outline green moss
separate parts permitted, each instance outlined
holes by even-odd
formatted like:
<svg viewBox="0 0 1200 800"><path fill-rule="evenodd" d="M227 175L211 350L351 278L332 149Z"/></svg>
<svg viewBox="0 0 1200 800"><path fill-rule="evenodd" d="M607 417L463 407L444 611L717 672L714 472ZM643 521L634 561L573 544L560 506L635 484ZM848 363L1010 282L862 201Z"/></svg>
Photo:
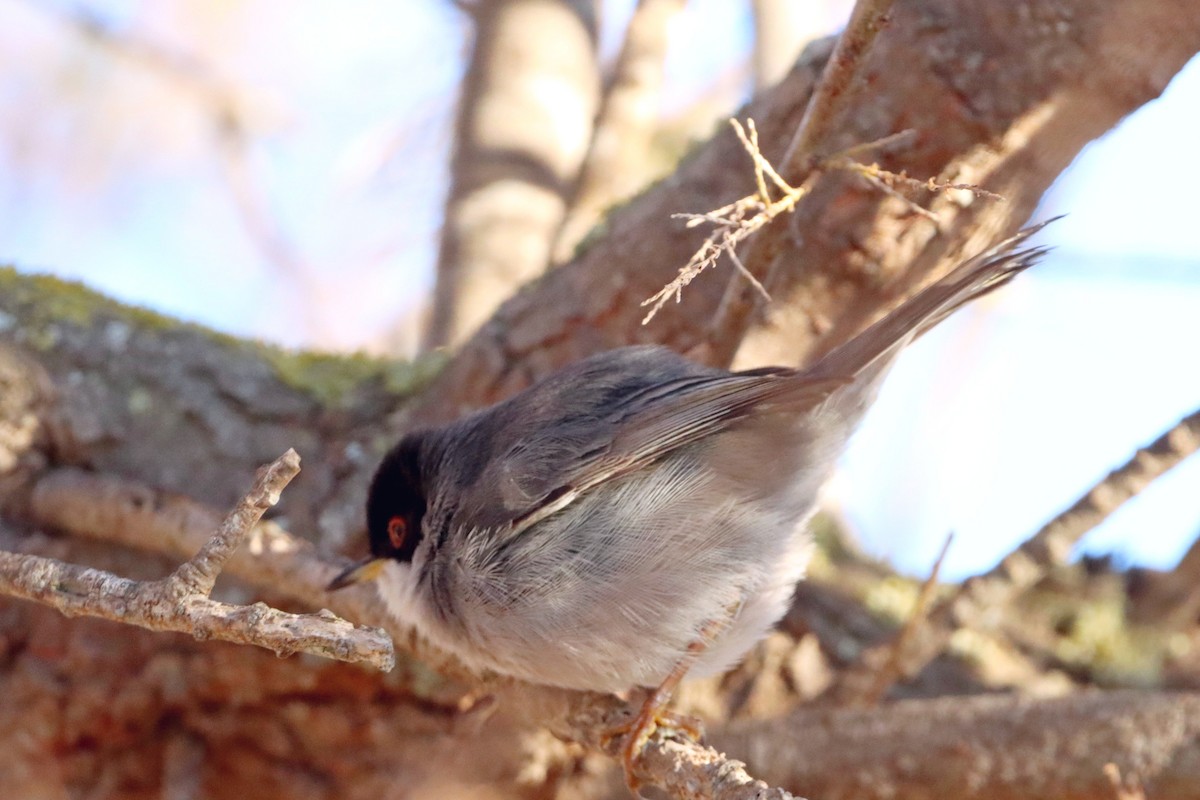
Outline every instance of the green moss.
<svg viewBox="0 0 1200 800"><path fill-rule="evenodd" d="M916 582L900 576L891 576L879 582L868 591L864 600L864 605L877 616L898 623L905 622L915 610L920 592L920 585Z"/></svg>
<svg viewBox="0 0 1200 800"><path fill-rule="evenodd" d="M259 345L262 355L285 385L310 395L325 405L336 405L348 398L353 391L366 384L375 382L389 394L408 395L419 390L439 371L445 360L438 354L409 363L378 358L363 353L337 354L315 351L291 351L267 345Z"/></svg>
<svg viewBox="0 0 1200 800"><path fill-rule="evenodd" d="M1056 655L1066 663L1086 668L1096 680L1124 685L1156 685L1161 676L1165 639L1158 633L1131 626L1126 618L1123 598L1104 598L1081 604L1057 644Z"/></svg>
<svg viewBox="0 0 1200 800"><path fill-rule="evenodd" d="M11 310L24 329L31 344L36 347L39 339L57 340L50 328L64 323L88 328L98 316L115 318L142 329L169 330L188 330L201 333L219 342L229 345L240 343L236 338L193 323L186 323L145 308L116 301L87 287L81 283L43 274L25 274L10 266L0 266L0 308Z"/></svg>
<svg viewBox="0 0 1200 800"><path fill-rule="evenodd" d="M62 337L61 326L91 327L99 317L117 320L140 330L176 331L202 335L220 346L264 360L283 384L312 397L323 405L338 405L350 398L354 391L370 383L394 395L409 395L423 387L442 367L446 357L439 355L426 357L410 363L383 359L359 353L349 355L309 351L293 351L266 343L242 339L193 323L183 322L144 308L122 304L75 282L44 275L30 275L4 265L0 270L0 310L21 327L22 340L27 346L43 351L53 348Z"/></svg>

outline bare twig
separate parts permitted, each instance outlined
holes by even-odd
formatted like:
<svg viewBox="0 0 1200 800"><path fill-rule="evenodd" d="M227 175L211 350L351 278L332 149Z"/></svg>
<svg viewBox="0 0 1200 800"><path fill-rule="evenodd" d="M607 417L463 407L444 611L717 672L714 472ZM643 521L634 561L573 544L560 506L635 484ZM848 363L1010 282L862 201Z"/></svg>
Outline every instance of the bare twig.
<svg viewBox="0 0 1200 800"><path fill-rule="evenodd" d="M1111 762L1104 765L1103 772L1110 782L1112 787L1114 800L1146 800L1145 791L1136 775L1132 775L1123 778L1121 771L1117 765Z"/></svg>
<svg viewBox="0 0 1200 800"><path fill-rule="evenodd" d="M736 119L730 119L730 123L754 165L757 193L705 214L676 214L677 218L686 219L688 228L707 223L714 225L714 230L672 281L641 304L651 307L642 322L646 325L669 300L680 301L683 289L702 272L716 263L722 254L728 254L739 271L766 300L770 299L764 287L736 255L737 246L780 215L789 212L808 191L810 183L794 188L784 180L761 153L755 123L749 118L745 127ZM773 199L767 178L782 197Z"/></svg>
<svg viewBox="0 0 1200 800"><path fill-rule="evenodd" d="M952 596L937 605L929 615L928 623L913 632L908 645L907 669L914 674L942 653L957 628L976 626L1035 584L1054 567L1065 563L1073 547L1084 535L1164 473L1200 448L1200 413L1198 409L1152 443L1138 450L1130 460L1107 476L1067 509L1050 521L989 572L967 579ZM882 663L893 645L885 642L865 651L855 665L841 674L827 696L838 701L851 701L858 693L857 689L876 671L872 665Z"/></svg>
<svg viewBox="0 0 1200 800"><path fill-rule="evenodd" d="M133 581L102 571L26 554L0 553L0 593L45 603L69 615L95 616L151 629L189 633L201 639L211 638L260 646L281 654L305 652L345 661L367 663L382 670L390 670L395 660L391 641L382 630L357 627L325 610L311 615L288 614L259 603L249 606L236 606L212 600L209 596L218 573L265 511L276 503L282 490L299 471L299 456L292 449L261 471L251 491L232 510L216 532L195 555L165 579L146 582Z"/></svg>
<svg viewBox="0 0 1200 800"><path fill-rule="evenodd" d="M683 289L707 268L713 266L725 254L763 300L770 301L770 294L737 254L737 247L776 218L793 210L801 199L809 193L817 174L829 169L845 171L859 176L884 193L901 201L913 212L936 222L936 216L898 191L897 186L935 191L950 189L968 190L979 196L999 197L981 188L966 184L950 184L931 179L921 182L884 169L875 164L862 164L850 158L848 153L888 147L908 138L909 130L856 146L828 158L813 158L808 178L800 187L793 187L780 175L761 152L754 119L748 119L745 129L736 118L729 121L743 147L753 162L757 192L713 211L701 214L674 214L676 218L686 219L688 228L707 223L713 225L714 229L673 280L641 304L651 308L641 323L647 324L670 299L680 302ZM782 196L777 200L772 197L772 187Z"/></svg>
<svg viewBox="0 0 1200 800"><path fill-rule="evenodd" d="M851 99L854 78L868 50L885 23L893 0L858 0L816 87L782 161L780 172L791 184L803 186L810 177L821 146L827 142ZM746 288L737 281L731 281L713 323L713 363L729 364L748 327L758 295L747 293ZM744 260L747 271L769 289L773 282L772 270L780 247L782 231L771 227L756 239Z"/></svg>
<svg viewBox="0 0 1200 800"><path fill-rule="evenodd" d="M877 705L895 682L913 673L907 661L908 646L918 630L926 621L938 583L939 574L953 539L953 534L948 535L927 579L923 582L914 607L898 634L892 639L886 651L886 659L881 668L875 671L873 680L859 698L844 698L846 705Z"/></svg>
<svg viewBox="0 0 1200 800"><path fill-rule="evenodd" d="M203 546L221 520L215 509L188 497L150 487L131 480L67 467L46 473L34 486L30 500L30 513L35 524L89 539L117 542L134 548L186 558ZM273 521L261 521L250 530L248 546L233 552L223 570L254 587L316 607L328 607L340 616L381 628L426 664L448 678L468 680L476 677L451 657L415 638L410 627L385 613L381 602L371 591L326 592L326 585L344 566L323 558L309 542L289 534Z"/></svg>
<svg viewBox="0 0 1200 800"><path fill-rule="evenodd" d="M251 529L261 518L265 511L277 504L283 489L299 472L299 455L290 448L283 456L261 470L250 493L243 497L226 517L216 532L194 556L178 568L167 580L176 582L189 593L209 595L222 568L232 554L243 542Z"/></svg>
<svg viewBox="0 0 1200 800"><path fill-rule="evenodd" d="M783 173L793 178L804 174L806 160L818 154L818 147L829 138L853 96L852 85L861 64L877 35L886 23L893 0L858 0L829 60L784 158Z"/></svg>

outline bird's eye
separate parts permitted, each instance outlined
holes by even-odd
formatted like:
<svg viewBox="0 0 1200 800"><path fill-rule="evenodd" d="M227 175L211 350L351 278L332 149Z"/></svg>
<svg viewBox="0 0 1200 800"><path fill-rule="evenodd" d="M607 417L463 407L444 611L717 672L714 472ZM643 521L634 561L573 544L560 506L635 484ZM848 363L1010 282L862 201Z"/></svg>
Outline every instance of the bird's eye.
<svg viewBox="0 0 1200 800"><path fill-rule="evenodd" d="M390 542L393 547L398 550L402 548L407 535L407 523L404 517L400 516L393 516L388 523L387 530Z"/></svg>

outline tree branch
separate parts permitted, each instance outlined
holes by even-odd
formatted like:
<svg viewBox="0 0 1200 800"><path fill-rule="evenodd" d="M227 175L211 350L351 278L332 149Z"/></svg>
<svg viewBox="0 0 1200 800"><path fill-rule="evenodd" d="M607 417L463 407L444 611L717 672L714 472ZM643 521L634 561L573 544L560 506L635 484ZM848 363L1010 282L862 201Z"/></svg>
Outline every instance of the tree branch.
<svg viewBox="0 0 1200 800"><path fill-rule="evenodd" d="M1103 765L1111 762L1142 777L1149 797L1161 800L1192 798L1200 781L1200 693L1085 692L1053 699L995 695L898 702L871 709L805 709L780 718L732 723L711 736L715 748L743 754L750 770L772 784L825 800L931 797L1019 800L1030 798L1095 798L1111 794Z"/></svg>
<svg viewBox="0 0 1200 800"><path fill-rule="evenodd" d="M849 20L838 40L779 167L782 177L794 186L801 186L808 178L819 156L830 154L818 152L820 148L827 147L835 126L840 123L853 96L854 82L867 53L885 23L893 0L857 0ZM728 281L726 297L713 324L713 357L718 363L729 365L751 322L753 313L762 297L748 289L742 281ZM778 224L763 231L751 244L744 261L744 270L770 291L784 229Z"/></svg>
<svg viewBox="0 0 1200 800"><path fill-rule="evenodd" d="M1050 570L1066 562L1074 545L1087 533L1155 480L1200 448L1200 410L1195 411L1130 458L1034 534L988 572L967 579L953 594L932 609L924 624L905 632L904 673L912 675L925 667L945 649L955 631L963 627L977 627L1047 575ZM840 704L858 704L870 697L879 672L890 659L895 645L891 640L865 650L855 665L842 673L828 693L828 698Z"/></svg>
<svg viewBox="0 0 1200 800"><path fill-rule="evenodd" d="M588 145L599 96L595 9L591 0L480 0L471 11L476 37L461 92L451 168L451 186L446 205L426 349L459 344L489 318L499 302L549 267L551 250Z"/></svg>
<svg viewBox="0 0 1200 800"><path fill-rule="evenodd" d="M0 592L47 604L69 615L93 616L155 630L182 632L204 639L210 638L268 648L280 655L304 652L345 661L367 663L383 671L389 670L395 662L391 640L381 630L358 627L326 611L308 615L289 614L258 603L251 606L236 606L212 600L209 595L221 569L265 511L277 502L281 491L299 471L299 456L292 449L261 471L251 491L233 509L214 534L195 555L164 579L146 582L131 581L101 570L87 568L33 555L0 552Z"/></svg>
<svg viewBox="0 0 1200 800"><path fill-rule="evenodd" d="M1047 187L1087 142L1111 128L1123 115L1160 93L1169 79L1200 47L1200 14L1180 15L1177 3L1124 4L1110 0L1078 0L1045 8L1045 17L1029 18L1011 4L988 5L984 11L949 0L924 0L895 7L887 31L874 43L853 110L845 115L828 147L837 150L915 128L916 142L885 165L893 171L976 185L1006 198L1004 203L980 202L959 192L943 192L931 205L942 226L912 215L908 206L864 190L858 177L829 175L787 220L778 256L787 268L776 270L777 286L766 285L774 301L753 323L735 363L738 367L808 362L860 330L919 283L1024 223ZM680 211L719 208L749 193L750 171L727 168L744 160L735 134L723 130L682 164L675 174L606 218L607 235L509 301L460 349L406 425L443 421L507 396L561 365L606 348L653 341L712 364L730 338L704 320L717 319L727 284L709 279L693 282L684 303L668 305L644 328L640 302L668 283L696 249L704 234L664 222ZM831 45L826 40L808 48L794 71L737 116L755 118L765 157L776 163L798 124ZM960 66L982 55L988 68L964 71Z"/></svg>

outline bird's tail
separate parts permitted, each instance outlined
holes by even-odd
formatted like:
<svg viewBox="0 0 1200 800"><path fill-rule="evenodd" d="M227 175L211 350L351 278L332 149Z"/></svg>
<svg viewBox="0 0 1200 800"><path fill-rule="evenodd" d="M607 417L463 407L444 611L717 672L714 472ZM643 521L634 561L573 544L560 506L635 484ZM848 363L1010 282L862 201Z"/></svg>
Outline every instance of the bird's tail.
<svg viewBox="0 0 1200 800"><path fill-rule="evenodd" d="M1045 222L1023 229L1014 235L964 262L943 278L919 292L889 314L849 341L831 351L804 371L810 376L857 376L873 367L884 368L894 355L907 344L938 324L957 309L1005 284L1019 273L1036 263L1050 248L1036 247L1017 250L1018 246L1059 216Z"/></svg>

